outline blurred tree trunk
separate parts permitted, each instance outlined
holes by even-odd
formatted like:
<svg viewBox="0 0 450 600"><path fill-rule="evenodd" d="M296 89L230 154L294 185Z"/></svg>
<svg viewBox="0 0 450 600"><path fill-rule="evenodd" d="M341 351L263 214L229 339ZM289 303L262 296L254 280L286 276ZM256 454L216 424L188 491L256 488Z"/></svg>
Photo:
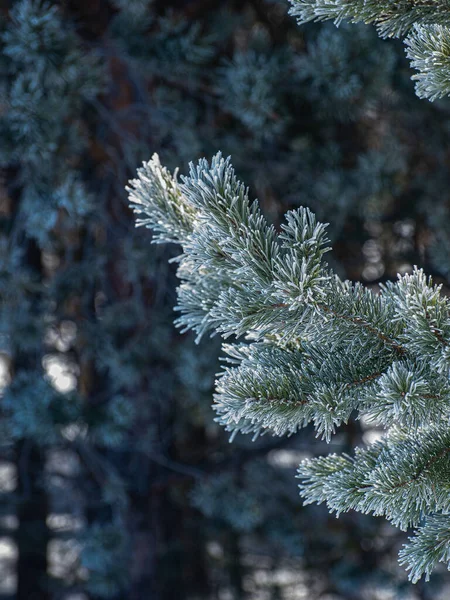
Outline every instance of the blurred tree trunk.
<svg viewBox="0 0 450 600"><path fill-rule="evenodd" d="M18 442L17 449L17 460L18 482L17 491L19 499L17 510L17 516L19 523L16 538L18 549L17 576L17 591L16 600L49 600L51 596L48 583L48 562L47 557L50 534L47 524L47 518L49 510L47 494L43 485L43 479L45 464L45 456L43 450L29 440Z"/></svg>
<svg viewBox="0 0 450 600"><path fill-rule="evenodd" d="M154 493L151 513L151 517L155 533L155 550L158 556L158 573L159 585L156 596L157 600L179 600L210 597L210 583L208 575L207 557L205 556L206 544L204 533L205 526L202 519L193 515L193 509L187 505L183 506L173 498L174 490L168 487L161 493Z"/></svg>
<svg viewBox="0 0 450 600"><path fill-rule="evenodd" d="M49 588L48 567L48 548L50 533L47 523L49 504L47 493L44 486L45 466L45 450L30 438L18 441L15 449L17 473L17 490L18 504L17 508L18 528L16 534L16 540L18 551L17 574L17 591L16 600L49 600L51 596ZM42 339L36 339L36 347L26 351L16 350L14 365L16 371L41 371ZM23 257L23 266L33 274L36 283L41 284L43 275L40 250L35 241L24 237L23 244L25 251ZM41 293L35 290L30 300L30 310L36 322L42 319L41 306Z"/></svg>

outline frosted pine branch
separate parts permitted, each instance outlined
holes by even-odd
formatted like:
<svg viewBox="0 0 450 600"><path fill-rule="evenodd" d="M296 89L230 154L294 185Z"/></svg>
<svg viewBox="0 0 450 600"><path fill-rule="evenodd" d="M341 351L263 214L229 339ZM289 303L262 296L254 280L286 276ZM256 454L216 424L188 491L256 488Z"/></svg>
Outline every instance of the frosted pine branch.
<svg viewBox="0 0 450 600"><path fill-rule="evenodd" d="M217 380L214 407L218 422L232 433L292 435L311 422L319 435L329 440L337 428L351 418L363 416L386 430L383 439L365 448L357 448L353 457L336 455L305 461L300 467L301 493L306 502L326 502L329 509L339 514L350 509L383 516L402 529L419 526L424 516L431 515L431 524L420 530L401 554L413 580L429 574L436 562L449 560L448 535L444 530L438 554L426 549L435 514L449 512L450 410L450 302L419 268L382 287L378 296L358 284L340 280L324 263L324 254L328 251L326 229L306 207L288 213L279 233L265 220L256 201L250 202L247 189L237 178L229 160L217 154L210 163L202 158L179 183L161 166L156 156L139 170L138 178L129 183L130 201L141 223L154 230L160 239L178 242L182 246L178 272L181 283L178 293L179 325L203 335L206 331L240 339L225 345L225 368ZM424 547L426 561L418 552Z"/></svg>
<svg viewBox="0 0 450 600"><path fill-rule="evenodd" d="M299 24L314 21L332 20L337 26L342 22L373 24L381 37L402 37L406 35L406 52L413 68L420 71L411 78L416 81L416 93L421 98L427 98L432 101L450 95L450 0L423 1L407 0L398 3L386 0L290 0L291 5L290 14L297 18Z"/></svg>

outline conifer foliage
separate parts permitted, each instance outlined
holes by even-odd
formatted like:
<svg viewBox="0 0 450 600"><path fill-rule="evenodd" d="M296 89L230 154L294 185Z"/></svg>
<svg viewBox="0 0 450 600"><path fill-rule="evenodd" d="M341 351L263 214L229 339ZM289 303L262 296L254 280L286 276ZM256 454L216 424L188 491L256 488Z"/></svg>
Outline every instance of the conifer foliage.
<svg viewBox="0 0 450 600"><path fill-rule="evenodd" d="M376 25L380 37L405 37L406 51L412 66L419 72L412 77L416 82L416 92L419 97L434 100L450 94L450 5L448 0L426 1L408 0L404 1L378 0L291 0L291 13L298 18L299 23L305 23L309 21L319 21L331 19L338 25L343 21L368 23Z"/></svg>
<svg viewBox="0 0 450 600"><path fill-rule="evenodd" d="M238 343L224 345L227 364L216 382L215 409L218 421L233 433L291 435L310 422L326 441L354 413L386 428L382 439L364 448L356 448L353 456L335 454L302 462L299 471L301 493L307 503L324 502L337 514L351 509L384 517L403 530L413 526L417 533L401 552L401 562L406 565L414 582L450 557L449 484L450 430L448 424L450 400L450 302L419 268L382 287L380 295L336 276L323 260L328 248L325 228L306 207L287 212L280 234L265 220L256 201L251 204L246 187L237 178L229 160L217 154L210 163L202 158L179 183L160 163L156 155L138 171L138 178L130 182L130 200L140 224L156 230L156 241L176 241L184 251L179 257L178 326L196 331L198 338L208 332L237 337Z"/></svg>
<svg viewBox="0 0 450 600"><path fill-rule="evenodd" d="M350 513L337 521L319 506L300 507L294 474L301 457L326 453L326 440L360 398L359 393L376 383L394 395L388 368L400 379L415 371L414 415L393 401L380 415L376 404L359 408L388 428L399 410L407 428L419 427L432 395L438 394L444 375L431 377L427 364L415 365L366 326L359 329L377 345L368 357L365 344L353 344L351 365L338 344L332 364L314 324L319 315L329 327L336 325L327 307L333 295L339 327L355 327L342 285L321 265L329 236L334 250L324 256L343 278L379 283L394 276L405 265L420 264L440 282L449 276L450 206L445 102L421 102L415 96L400 43L380 39L371 25L319 23L298 28L285 0L16 0L0 7L0 524L0 593L21 600L127 599L290 598L307 586L309 599L379 600L406 586L414 598L425 598L390 558L402 536L382 520ZM207 202L214 219L207 220L196 258L182 259L181 326L194 328L199 336L219 329L224 336L254 331L252 344L229 345L225 374L218 380L217 418L233 431L291 433L314 417L324 439L311 444L312 426L298 435L259 439L238 435L231 446L223 428L211 422L210 403L219 338L195 348L191 336L176 336L172 326L173 268L166 263L174 248L150 246L147 230L135 231L133 216L126 206L124 187L139 162L157 151L170 169L215 152L218 147L232 155L236 172L254 188L265 214L277 224L285 211L305 204L330 227L325 231L306 210L290 212L281 234L268 225L256 208L246 210L246 191L232 178L229 163L217 168L239 201L233 207L233 236L219 254L215 243L229 227L212 195ZM146 181L146 194L161 203L150 207L162 240L191 240L203 205L195 198L211 185L199 175L212 168L201 162L194 187L180 186L156 163ZM371 432L352 420L332 438L334 452L348 452ZM369 320L374 299L361 288L347 288L363 318ZM312 378L318 369L335 386L328 410ZM391 313L376 326L404 346ZM424 535L409 547L427 558ZM443 394L433 405L432 420L446 408ZM441 580L436 574L425 592L432 595ZM350 376L336 380L337 363ZM363 381L368 372L381 374L378 381Z"/></svg>

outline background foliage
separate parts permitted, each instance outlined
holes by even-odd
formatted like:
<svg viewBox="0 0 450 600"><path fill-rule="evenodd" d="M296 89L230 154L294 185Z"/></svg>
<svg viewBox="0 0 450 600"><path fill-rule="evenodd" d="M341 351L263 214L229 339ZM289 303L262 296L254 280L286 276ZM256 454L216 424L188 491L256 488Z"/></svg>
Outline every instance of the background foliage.
<svg viewBox="0 0 450 600"><path fill-rule="evenodd" d="M420 264L440 282L448 283L450 206L448 172L449 102L422 102L416 96L401 42L380 40L372 28L362 25L335 27L328 23L297 27L285 1L137 0L44 2L23 0L1 3L0 186L0 324L2 389L0 426L2 594L4 598L51 600L240 598L348 600L445 597L448 573L436 573L427 587L410 585L395 558L404 538L380 520L350 513L337 520L320 507L302 507L293 475L300 459L327 451L308 429L289 440L237 438L231 450L224 432L214 424L210 401L219 345L213 338L195 347L190 335L180 338L172 325L174 267L167 265L167 249L150 245L147 232L135 230L123 187L140 163L156 151L171 169L222 148L276 227L286 209L306 204L331 225L333 255L328 259L342 275L374 286ZM378 432L353 421L333 441L335 451L345 451Z"/></svg>

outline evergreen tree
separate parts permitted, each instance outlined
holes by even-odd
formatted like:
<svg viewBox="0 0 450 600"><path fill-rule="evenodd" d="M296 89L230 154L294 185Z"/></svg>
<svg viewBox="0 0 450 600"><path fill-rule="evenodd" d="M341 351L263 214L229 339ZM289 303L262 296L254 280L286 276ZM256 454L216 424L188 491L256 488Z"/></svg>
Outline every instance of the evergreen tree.
<svg viewBox="0 0 450 600"><path fill-rule="evenodd" d="M385 557L396 552L400 537L371 517L348 515L337 521L315 506L300 508L294 473L300 458L326 452L326 442L314 441L312 427L289 439L236 437L232 447L219 426L212 423L209 402L218 349L216 340L203 340L200 352L193 347L191 336L177 337L172 329L173 267L166 264L173 252L149 246L146 231L135 232L122 189L138 162L157 150L171 168L222 147L255 191L277 227L284 212L305 203L331 225L329 232L335 250L328 260L345 277L380 284L411 264L421 263L444 283L447 274L448 171L445 152L448 134L445 102L423 103L415 99L398 43L379 40L373 28L360 24L337 29L326 23L297 28L284 0L211 3L207 0L60 2L20 0L1 12L1 176L0 180L2 368L5 372L1 400L1 460L10 477L2 498L1 535L15 539L19 559L11 565L20 598L152 598L212 598L221 596L286 598L307 588L310 598L332 595L345 600L377 599L386 594L427 598L433 591L416 592ZM374 431L353 420L333 438L333 451L349 453Z"/></svg>

